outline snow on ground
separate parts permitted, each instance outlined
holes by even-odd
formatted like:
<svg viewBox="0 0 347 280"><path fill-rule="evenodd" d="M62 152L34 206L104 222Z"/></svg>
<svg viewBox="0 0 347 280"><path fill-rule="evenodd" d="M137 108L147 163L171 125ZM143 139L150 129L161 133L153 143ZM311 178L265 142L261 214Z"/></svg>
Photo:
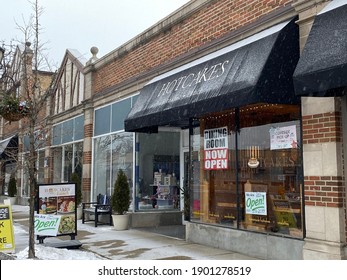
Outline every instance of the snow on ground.
<svg viewBox="0 0 347 280"><path fill-rule="evenodd" d="M93 253L80 250L56 249L58 248L49 247L38 244L36 244L35 247L35 254L38 259L47 260L101 260L102 258L98 256ZM16 258L16 259L21 260L28 259L28 247L23 250L15 254Z"/></svg>

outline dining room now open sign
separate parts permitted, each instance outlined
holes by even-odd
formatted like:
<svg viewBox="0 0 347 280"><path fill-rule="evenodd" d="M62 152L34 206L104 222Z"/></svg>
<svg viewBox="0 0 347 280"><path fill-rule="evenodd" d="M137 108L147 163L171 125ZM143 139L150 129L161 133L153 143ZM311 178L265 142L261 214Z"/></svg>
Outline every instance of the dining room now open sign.
<svg viewBox="0 0 347 280"><path fill-rule="evenodd" d="M204 130L204 170L213 170L228 169L228 131L227 127L219 127L221 128L208 129Z"/></svg>
<svg viewBox="0 0 347 280"><path fill-rule="evenodd" d="M7 252L14 252L15 250L14 234L12 217L12 213L11 206L9 205L0 205L0 251Z"/></svg>

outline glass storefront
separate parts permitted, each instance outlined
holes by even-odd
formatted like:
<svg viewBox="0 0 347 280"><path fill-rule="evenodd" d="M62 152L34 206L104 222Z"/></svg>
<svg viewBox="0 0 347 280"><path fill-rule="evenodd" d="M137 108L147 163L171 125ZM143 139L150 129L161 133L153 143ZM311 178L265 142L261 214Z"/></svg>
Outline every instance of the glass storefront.
<svg viewBox="0 0 347 280"><path fill-rule="evenodd" d="M93 156L93 168L92 197L95 198L99 194L103 194L112 195L112 194L118 171L122 169L125 173L128 179L131 190L131 195L133 192L133 166L134 134L132 133L124 132L124 120L136 100L137 96L135 95L102 107L95 110L94 123Z"/></svg>
<svg viewBox="0 0 347 280"><path fill-rule="evenodd" d="M84 126L84 117L81 115L53 126L53 136L52 143L54 146L51 150L53 168L51 169L52 173L51 177L52 179L52 183L56 183L67 182L71 180L71 176L74 172L78 174L80 178L82 178L83 156L83 148Z"/></svg>
<svg viewBox="0 0 347 280"><path fill-rule="evenodd" d="M99 193L111 195L119 168L123 170L127 176L129 182L129 186L132 187L133 185L132 181L133 167L133 133L120 132L120 133L94 138L94 158L93 181L93 195L96 197Z"/></svg>
<svg viewBox="0 0 347 280"><path fill-rule="evenodd" d="M71 176L75 171L82 179L82 171L83 163L82 165L83 153L83 142L76 142L78 143L64 145L57 147L52 148L53 164L53 183L67 182L71 180Z"/></svg>
<svg viewBox="0 0 347 280"><path fill-rule="evenodd" d="M190 187L191 193L191 220L199 222L242 229L285 234L297 237L303 237L302 198L302 184L303 178L300 145L300 106L260 104L256 106L250 106L201 118L196 121L191 134L191 151L190 155L191 165Z"/></svg>
<svg viewBox="0 0 347 280"><path fill-rule="evenodd" d="M179 181L180 163L179 159L180 151L180 132L163 131L153 134L137 133L137 148L136 165L137 172L136 179L136 202L135 209L139 211L158 210L172 210L179 209L179 192L180 194Z"/></svg>

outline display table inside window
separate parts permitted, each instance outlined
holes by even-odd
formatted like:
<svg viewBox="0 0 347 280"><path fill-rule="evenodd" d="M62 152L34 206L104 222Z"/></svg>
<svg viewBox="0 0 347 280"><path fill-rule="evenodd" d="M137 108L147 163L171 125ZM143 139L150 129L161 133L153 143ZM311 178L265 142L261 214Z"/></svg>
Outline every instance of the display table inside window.
<svg viewBox="0 0 347 280"><path fill-rule="evenodd" d="M139 210L150 209L163 209L161 210L170 209L178 209L179 197L179 190L176 184L176 178L171 175L165 176L162 174L156 172L154 176L154 184L150 184L150 189L149 187L151 193L146 195L142 197L142 201L139 204ZM161 181L163 181L167 184L161 184Z"/></svg>

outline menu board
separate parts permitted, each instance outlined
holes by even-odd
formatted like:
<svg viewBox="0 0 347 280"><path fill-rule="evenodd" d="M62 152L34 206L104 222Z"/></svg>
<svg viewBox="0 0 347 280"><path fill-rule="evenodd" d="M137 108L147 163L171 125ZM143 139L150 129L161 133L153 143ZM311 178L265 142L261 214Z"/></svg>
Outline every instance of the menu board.
<svg viewBox="0 0 347 280"><path fill-rule="evenodd" d="M61 184L51 184L39 185L38 192L38 198L37 207L38 219L44 217L43 215L48 215L50 216L55 215L59 216L59 225L57 231L57 235L64 235L77 234L76 214L76 194L75 196L76 187L74 183L63 183Z"/></svg>

